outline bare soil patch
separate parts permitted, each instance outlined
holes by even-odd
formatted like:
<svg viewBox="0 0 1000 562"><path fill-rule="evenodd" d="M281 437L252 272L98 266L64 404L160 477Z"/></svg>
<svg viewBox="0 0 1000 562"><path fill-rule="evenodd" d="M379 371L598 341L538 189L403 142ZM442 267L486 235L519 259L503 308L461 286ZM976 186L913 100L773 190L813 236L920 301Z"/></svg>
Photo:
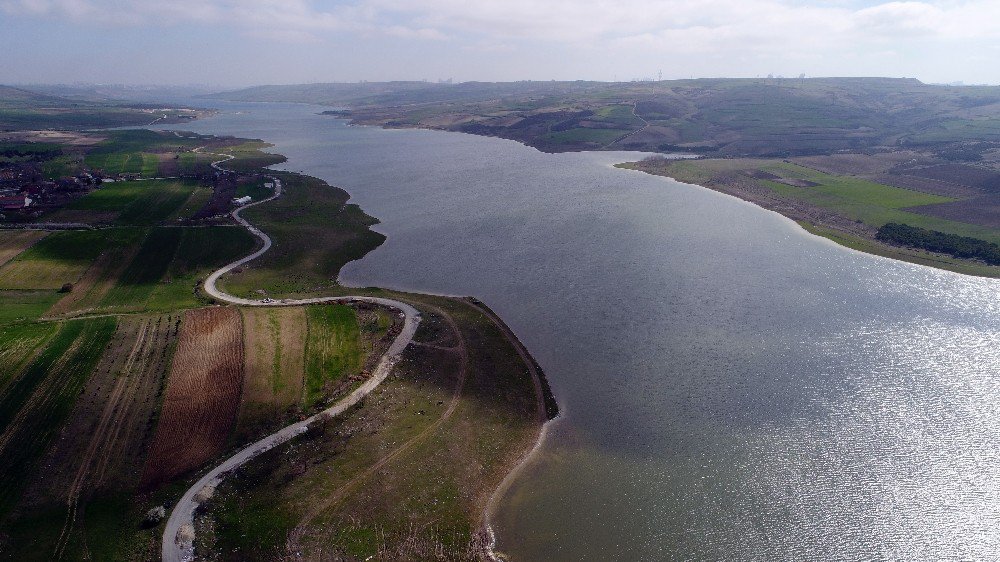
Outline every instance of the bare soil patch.
<svg viewBox="0 0 1000 562"><path fill-rule="evenodd" d="M1000 193L953 202L921 206L905 209L910 212L989 227L1000 229Z"/></svg>
<svg viewBox="0 0 1000 562"><path fill-rule="evenodd" d="M142 477L142 487L154 487L196 468L222 451L236 419L243 385L244 369L242 319L239 310L234 308L210 308L188 311L184 314L179 331L177 347L169 376L160 419Z"/></svg>

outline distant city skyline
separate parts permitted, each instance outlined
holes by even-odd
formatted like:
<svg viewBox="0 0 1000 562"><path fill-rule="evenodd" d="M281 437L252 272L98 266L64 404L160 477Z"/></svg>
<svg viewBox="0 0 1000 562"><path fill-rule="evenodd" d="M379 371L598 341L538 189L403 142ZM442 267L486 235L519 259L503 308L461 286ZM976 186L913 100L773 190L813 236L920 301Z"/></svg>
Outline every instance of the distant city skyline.
<svg viewBox="0 0 1000 562"><path fill-rule="evenodd" d="M1000 2L980 0L960 0L889 2L862 0L791 2L776 0L623 0L537 1L363 0L343 2L295 0L177 0L172 2L99 0L0 0L0 50L0 84L58 83L201 84L213 87L236 87L259 84L401 80L507 81L516 80L619 80L704 77L809 76L905 76L936 83L1000 83L1000 25Z"/></svg>

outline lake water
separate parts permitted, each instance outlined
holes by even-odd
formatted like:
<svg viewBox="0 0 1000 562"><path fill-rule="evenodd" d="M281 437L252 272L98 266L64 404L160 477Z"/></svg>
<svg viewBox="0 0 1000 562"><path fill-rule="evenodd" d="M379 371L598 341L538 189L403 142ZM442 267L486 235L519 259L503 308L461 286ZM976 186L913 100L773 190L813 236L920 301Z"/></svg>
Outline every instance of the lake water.
<svg viewBox="0 0 1000 562"><path fill-rule="evenodd" d="M635 153L544 154L510 141L439 132L351 127L306 105L220 104L222 115L182 127L200 132L264 138L290 159L282 168L314 175L346 189L367 212L379 218L388 242L342 272L343 283L480 297L506 320L545 369L565 416L553 424L543 449L506 498L495 520L500 549L518 560L809 559L985 559L1000 553L1000 284L853 252L807 234L784 217L705 189L611 167L613 163L638 158Z"/></svg>

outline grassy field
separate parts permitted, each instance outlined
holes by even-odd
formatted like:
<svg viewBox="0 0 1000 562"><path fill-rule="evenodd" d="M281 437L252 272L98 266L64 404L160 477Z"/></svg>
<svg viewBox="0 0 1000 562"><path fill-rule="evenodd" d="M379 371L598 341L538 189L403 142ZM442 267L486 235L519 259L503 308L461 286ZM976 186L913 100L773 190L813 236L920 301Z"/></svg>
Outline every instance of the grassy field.
<svg viewBox="0 0 1000 562"><path fill-rule="evenodd" d="M221 283L222 288L233 294L249 295L261 290L273 295L301 294L336 286L336 279L341 267L348 262L360 258L383 242L384 236L368 228L377 222L355 205L345 204L348 194L317 179L292 174L280 173L284 186L284 195L273 202L249 209L242 215L273 237L274 245L268 253L236 273L226 276Z"/></svg>
<svg viewBox="0 0 1000 562"><path fill-rule="evenodd" d="M304 439L261 456L222 485L199 529L199 537L223 560L273 560L284 555L289 535L302 555L349 559L473 559L484 540L479 530L484 503L509 468L535 438L539 422L531 377L504 336L482 313L460 300L406 295L401 298L417 298L428 323L418 331L418 340L431 345L410 347L400 364L398 374L387 381L350 415L313 428Z"/></svg>
<svg viewBox="0 0 1000 562"><path fill-rule="evenodd" d="M310 407L325 396L330 396L346 374L356 372L362 364L362 349L360 343L360 333L356 315L350 307L337 305L309 307L307 311L308 325L306 351L304 403Z"/></svg>
<svg viewBox="0 0 1000 562"><path fill-rule="evenodd" d="M115 225L144 226L159 224L170 218L178 216L182 207L192 207L189 203L198 185L192 181L148 180L146 181L118 182L105 184L69 205L62 211L56 213L51 220L59 221L61 217L71 218L78 222L107 222L111 220ZM92 212L92 218L87 221L87 211Z"/></svg>
<svg viewBox="0 0 1000 562"><path fill-rule="evenodd" d="M114 231L66 231L51 234L0 268L0 289L59 289L64 283L76 283L87 268L104 249L118 241Z"/></svg>
<svg viewBox="0 0 1000 562"><path fill-rule="evenodd" d="M91 320L68 322L61 326L45 348L4 390L0 398L0 461L5 468L0 475L0 514L6 513L21 495L26 479L32 475L36 463L70 412L94 365L99 359L115 330L116 319L105 317Z"/></svg>
<svg viewBox="0 0 1000 562"><path fill-rule="evenodd" d="M778 174L784 177L803 179L818 185L807 187L798 187L763 179L762 183L783 197L798 199L823 208L832 210L849 218L877 227L889 222L903 223L924 228L987 240L996 243L1000 243L1000 232L984 227L922 215L903 210L907 208L949 202L955 199L879 184L857 178L829 175L789 163L778 163L771 165L759 166L762 170Z"/></svg>
<svg viewBox="0 0 1000 562"><path fill-rule="evenodd" d="M120 310L125 309L144 309L146 302L167 271L174 258L184 232L176 228L154 228L147 235L134 258L118 279L116 284L103 298L101 306Z"/></svg>
<svg viewBox="0 0 1000 562"><path fill-rule="evenodd" d="M45 237L48 233L44 231L30 230L4 230L0 232L0 266L6 263L40 240Z"/></svg>

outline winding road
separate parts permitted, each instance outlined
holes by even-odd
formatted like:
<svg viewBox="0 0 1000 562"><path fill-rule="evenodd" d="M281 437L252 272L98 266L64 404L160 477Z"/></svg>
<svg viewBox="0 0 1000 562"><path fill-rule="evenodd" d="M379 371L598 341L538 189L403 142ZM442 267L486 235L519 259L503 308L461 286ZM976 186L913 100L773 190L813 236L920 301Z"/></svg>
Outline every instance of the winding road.
<svg viewBox="0 0 1000 562"><path fill-rule="evenodd" d="M240 298L226 293L217 288L216 283L221 276L267 252L272 245L271 238L239 215L244 209L276 199L282 195L282 184L279 178L268 176L274 183L274 194L270 197L234 210L230 216L263 241L263 246L256 251L217 270L208 277L204 284L204 291L219 301L245 306L288 306L337 302L342 303L361 302L379 305L398 310L404 318L403 327L379 362L369 379L349 395L325 410L306 419L288 426L244 448L212 469L188 489L172 510L163 533L161 555L164 562L186 562L194 559L194 514L198 506L211 497L215 489L230 472L257 456L307 431L312 423L339 415L357 403L386 379L403 351L411 342L420 320L418 311L408 304L391 299L363 296L323 297L303 299L255 300ZM233 158L229 155L219 155L226 157L211 164L216 170L227 171L219 165Z"/></svg>

